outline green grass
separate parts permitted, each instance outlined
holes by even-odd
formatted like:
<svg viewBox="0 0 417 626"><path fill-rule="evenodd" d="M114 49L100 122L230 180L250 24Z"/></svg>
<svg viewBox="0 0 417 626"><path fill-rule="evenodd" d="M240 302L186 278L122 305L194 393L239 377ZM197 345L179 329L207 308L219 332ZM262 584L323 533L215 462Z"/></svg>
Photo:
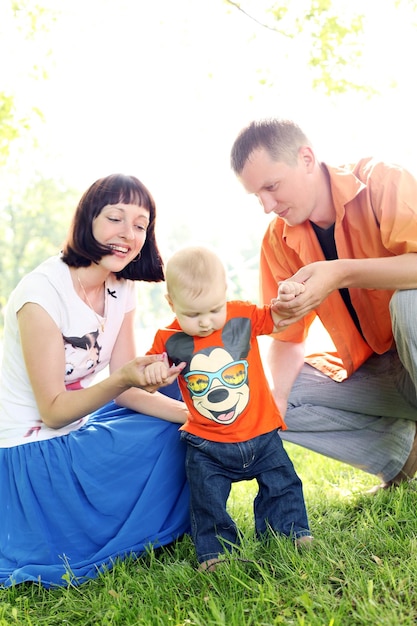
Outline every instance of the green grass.
<svg viewBox="0 0 417 626"><path fill-rule="evenodd" d="M267 543L256 542L253 537L252 499L256 492L255 482L234 485L229 505L243 533L241 548L214 573L197 573L193 544L188 536L169 548L149 553L137 561L129 560L118 563L98 579L77 587L55 590L46 590L36 585L22 585L0 592L0 626L76 625L89 626L137 625L166 626L268 626L285 624L301 626L408 625L417 623L417 543L416 488L412 482L393 491L382 491L373 497L362 495L377 480L361 472L289 444L285 444L304 483L305 495L312 529L316 539L314 549L298 552L288 539L271 536Z"/></svg>

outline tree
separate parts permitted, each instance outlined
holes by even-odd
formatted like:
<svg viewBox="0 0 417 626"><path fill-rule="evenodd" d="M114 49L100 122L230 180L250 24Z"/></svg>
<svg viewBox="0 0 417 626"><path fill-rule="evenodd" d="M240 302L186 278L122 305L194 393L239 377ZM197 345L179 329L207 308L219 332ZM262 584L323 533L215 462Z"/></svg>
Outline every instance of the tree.
<svg viewBox="0 0 417 626"><path fill-rule="evenodd" d="M32 171L27 180L36 179L28 183L25 178L22 154L27 156L36 144L35 123L43 119L41 112L34 102L19 94L19 82L46 80L49 57L48 43L45 35L50 29L55 18L55 12L42 6L34 0L10 0L2 3L0 10L0 54L3 59L10 59L14 62L3 63L0 69L3 88L0 92L0 197L0 309L4 306L10 292L22 275L31 269L49 253L55 253L64 236L61 220L67 204L73 202L73 192L53 181L37 179Z"/></svg>
<svg viewBox="0 0 417 626"><path fill-rule="evenodd" d="M20 197L10 198L8 203L0 209L0 308L4 306L10 293L22 276L26 274L47 257L58 253L61 247L67 231L70 218L74 210L79 197L79 192L68 188L56 181L40 178L27 188Z"/></svg>
<svg viewBox="0 0 417 626"><path fill-rule="evenodd" d="M47 62L49 55L49 51L43 43L45 34L50 28L56 16L53 11L41 6L34 0L5 0L0 9L0 55L3 60L13 59L13 64L5 62L1 66L2 85L16 83L20 75L31 76L36 80L43 79L47 76ZM40 110L34 104L28 105L16 96L12 86L0 90L0 168L6 164L10 155L12 145L29 132L33 121L42 117ZM16 63L16 59L22 59L20 63Z"/></svg>
<svg viewBox="0 0 417 626"><path fill-rule="evenodd" d="M3 92L0 92L0 167L3 167L6 163L9 156L11 143L17 139L21 134L22 130L27 130L27 120L17 119L16 113L14 107L14 97Z"/></svg>
<svg viewBox="0 0 417 626"><path fill-rule="evenodd" d="M257 0L225 0L226 4L241 12L263 28L273 32L285 42L286 56L297 56L302 58L301 64L312 67L312 86L328 95L345 93L353 89L371 95L377 91L369 85L366 78L361 78L361 67L366 29L367 2L360 5L344 0L282 0L275 2L268 0L265 5ZM412 13L416 11L416 0L388 0L390 7L409 9Z"/></svg>

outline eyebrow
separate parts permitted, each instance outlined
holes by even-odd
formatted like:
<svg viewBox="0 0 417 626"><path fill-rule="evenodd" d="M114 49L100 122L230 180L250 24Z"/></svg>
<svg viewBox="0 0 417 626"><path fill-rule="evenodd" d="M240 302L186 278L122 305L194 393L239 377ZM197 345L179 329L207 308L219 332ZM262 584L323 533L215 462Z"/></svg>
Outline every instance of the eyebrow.
<svg viewBox="0 0 417 626"><path fill-rule="evenodd" d="M280 181L279 177L275 177L274 179L268 179L265 181L264 182L262 188L269 187L275 184Z"/></svg>
<svg viewBox="0 0 417 626"><path fill-rule="evenodd" d="M103 208L103 210L107 209L108 210L117 210L125 214L127 210L123 207L116 204L114 205L109 205ZM147 220L149 223L150 219L149 210L144 207L139 207L138 205L134 205L142 209L147 214L141 214L136 217L139 218L143 218Z"/></svg>

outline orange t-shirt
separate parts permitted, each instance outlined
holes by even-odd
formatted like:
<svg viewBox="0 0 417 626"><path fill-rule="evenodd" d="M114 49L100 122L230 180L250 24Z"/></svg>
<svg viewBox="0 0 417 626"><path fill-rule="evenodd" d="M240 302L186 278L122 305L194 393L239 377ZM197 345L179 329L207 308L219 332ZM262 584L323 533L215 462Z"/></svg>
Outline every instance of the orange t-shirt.
<svg viewBox="0 0 417 626"><path fill-rule="evenodd" d="M176 320L168 327L157 332L151 350L147 353L158 354L167 352L170 362L175 363L185 361L187 365L179 377L179 383L183 398L189 410L189 419L182 429L205 439L221 442L239 442L248 440L276 429L287 429L276 405L263 369L256 336L270 334L274 326L269 306L259 307L247 302L234 301L227 304L227 318L223 328L206 337L194 337L184 333Z"/></svg>
<svg viewBox="0 0 417 626"><path fill-rule="evenodd" d="M332 196L336 213L335 230L335 240L338 258L355 259L389 257L417 251L417 182L411 174L398 166L381 163L366 157L353 166L334 168L323 164L329 175ZM352 304L357 314L365 341L360 335L338 291L331 293L315 311L276 336L280 341L303 342L316 313L334 342L336 353L309 356L306 360L315 367L336 380L341 381L348 377L374 352L381 354L392 348L393 340L389 304L393 292L389 290L350 288L349 292ZM295 226L288 226L279 217L270 223L263 240L260 264L261 280L261 296L264 302L269 302L277 294L277 282L289 278L302 267L312 262L325 260L321 247L309 221Z"/></svg>

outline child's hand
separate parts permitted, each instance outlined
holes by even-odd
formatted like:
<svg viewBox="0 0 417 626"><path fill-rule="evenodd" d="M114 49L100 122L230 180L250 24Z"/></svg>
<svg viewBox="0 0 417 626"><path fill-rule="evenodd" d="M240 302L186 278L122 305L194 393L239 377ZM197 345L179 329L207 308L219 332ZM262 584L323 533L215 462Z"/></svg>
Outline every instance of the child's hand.
<svg viewBox="0 0 417 626"><path fill-rule="evenodd" d="M175 380L187 364L182 362L175 366L170 366L166 353L162 354L155 354L139 356L123 365L119 370L124 388L134 387L142 389L150 393L154 393L159 388L171 384Z"/></svg>
<svg viewBox="0 0 417 626"><path fill-rule="evenodd" d="M305 284L297 282L288 280L278 283L278 292L277 301L288 301L292 300L299 295L305 291Z"/></svg>
<svg viewBox="0 0 417 626"><path fill-rule="evenodd" d="M162 384L165 380L167 376L168 369L163 362L155 362L146 366L144 373L147 385L158 385Z"/></svg>
<svg viewBox="0 0 417 626"><path fill-rule="evenodd" d="M306 288L304 283L291 280L278 282L278 291L277 298L272 298L270 306L275 328L274 332L280 332L296 320L291 320L293 314L292 309L303 302L303 297L296 303L292 304L296 298L302 295Z"/></svg>
<svg viewBox="0 0 417 626"><path fill-rule="evenodd" d="M271 301L271 310L276 328L282 327L282 323L289 315L285 306L283 309L283 303L290 302L305 291L305 284L289 280L287 281L283 281L278 284L278 293L277 298L273 298Z"/></svg>
<svg viewBox="0 0 417 626"><path fill-rule="evenodd" d="M185 366L185 362L175 365L170 366L166 353L164 353L163 360L154 362L146 366L144 370L144 373L147 385L157 388L161 386L169 385L174 381Z"/></svg>

